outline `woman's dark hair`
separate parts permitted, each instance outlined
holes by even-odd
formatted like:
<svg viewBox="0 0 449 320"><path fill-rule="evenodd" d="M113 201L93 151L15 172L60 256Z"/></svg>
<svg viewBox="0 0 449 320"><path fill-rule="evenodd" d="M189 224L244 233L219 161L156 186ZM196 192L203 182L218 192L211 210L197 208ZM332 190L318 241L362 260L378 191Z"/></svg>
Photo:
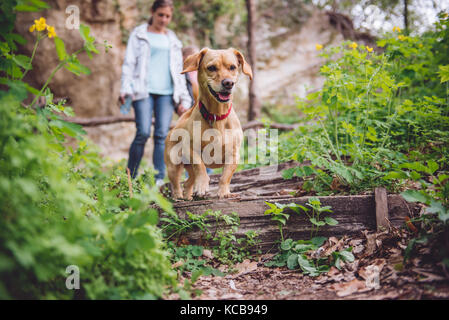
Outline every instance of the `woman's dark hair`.
<svg viewBox="0 0 449 320"><path fill-rule="evenodd" d="M151 8L151 11L154 12L158 9L162 7L170 7L173 11L174 7L173 2L172 0L155 0ZM151 16L148 22L150 26L152 23L152 17Z"/></svg>

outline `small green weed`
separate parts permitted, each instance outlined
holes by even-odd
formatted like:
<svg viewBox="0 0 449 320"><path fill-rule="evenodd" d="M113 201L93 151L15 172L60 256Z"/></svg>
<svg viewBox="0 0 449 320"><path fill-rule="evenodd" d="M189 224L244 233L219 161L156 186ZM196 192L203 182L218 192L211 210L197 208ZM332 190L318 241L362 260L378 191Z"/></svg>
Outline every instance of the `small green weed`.
<svg viewBox="0 0 449 320"><path fill-rule="evenodd" d="M295 241L291 238L284 240L282 229L291 215L283 211L288 208L299 214L305 213L313 227L311 231L311 236L318 233L319 227L326 225L333 226L337 225L339 221L327 216L323 218L319 216L326 212L332 212L331 206L321 206L320 200L315 197L311 197L306 204L310 208L294 203L284 204L264 202L271 208L265 211L265 214L270 214L272 220L278 223L281 238L280 251L273 259L264 265L270 267L276 266L281 267L286 266L290 269L295 269L300 268L304 274L312 276L317 276L322 273L328 272L331 266L333 265L340 269L340 261L349 262L354 261L354 257L351 252L352 248L345 249L339 252L333 252L331 256L324 257L320 257L320 253L321 247L327 239L326 237L314 237L309 240L301 240Z"/></svg>
<svg viewBox="0 0 449 320"><path fill-rule="evenodd" d="M326 225L334 226L338 224L338 221L328 216L324 217L324 219L320 219L320 215L324 212L328 212L331 213L332 211L330 206L326 206L322 207L319 198L311 197L306 204L310 209L301 205L294 203L284 204L265 202L270 208L263 213L266 215L271 215L271 219L277 222L280 233L282 243L284 240L283 231L283 227L286 223L290 216L289 212L285 212L285 209L290 209L294 211L300 215L302 211L306 214L310 222L314 225L314 229L311 230L311 237L319 232L319 227ZM308 211L311 209L311 212Z"/></svg>
<svg viewBox="0 0 449 320"><path fill-rule="evenodd" d="M199 231L201 234L200 238L206 243L211 242L217 244L211 247L215 258L220 262L226 264L233 264L237 262L242 262L244 259L252 257L251 250L256 247L256 253L261 253L257 248L260 242L258 238L260 232L251 230L247 231L243 237L237 237L236 234L240 225L240 220L238 214L234 212L230 214L223 214L219 211L206 210L203 214L193 214L186 211L187 219L182 219L176 214L165 213L161 220L163 222L162 229L165 237L168 241L176 236L179 238L182 235L192 231ZM213 226L211 221L216 221Z"/></svg>
<svg viewBox="0 0 449 320"><path fill-rule="evenodd" d="M355 258L351 252L352 248L351 247L338 252L334 251L331 255L322 257L320 255L320 248L328 238L322 237L315 237L309 240L301 240L295 241L291 239L288 239L282 242L280 246L280 252L273 258L274 259L264 264L268 267L282 267L286 266L292 270L299 268L304 274L312 276L317 276L330 270L330 266L334 266L341 270L341 261L346 262L353 262Z"/></svg>
<svg viewBox="0 0 449 320"><path fill-rule="evenodd" d="M403 163L384 177L387 180L396 180L405 183L412 181L419 184L420 189L409 189L402 192L401 194L406 201L421 203L425 206L424 212L418 217L411 219L409 223L419 223L421 227L418 235L409 242L405 252L404 259L405 261L409 259L416 244L426 244L433 243L434 254L432 255L444 263L449 267L449 250L445 244L449 238L449 173L442 171L438 172L439 166L435 161L429 160L426 164L419 162L415 162Z"/></svg>

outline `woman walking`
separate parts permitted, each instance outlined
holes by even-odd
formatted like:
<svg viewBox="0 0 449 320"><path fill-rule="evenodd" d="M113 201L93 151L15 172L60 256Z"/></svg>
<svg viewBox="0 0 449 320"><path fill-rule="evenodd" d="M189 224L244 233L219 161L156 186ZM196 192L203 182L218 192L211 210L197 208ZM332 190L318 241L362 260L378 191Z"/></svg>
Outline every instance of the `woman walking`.
<svg viewBox="0 0 449 320"><path fill-rule="evenodd" d="M144 152L145 144L150 136L153 113L155 118L154 137L153 165L157 171L156 182L158 186L162 184L165 173L164 153L165 141L170 125L175 106L181 110L191 105L191 99L187 89L184 75L179 74L183 68L182 45L173 31L166 28L172 19L173 9L173 3L169 0L156 0L153 4L151 10L151 17L148 23L143 24L137 27L132 31L128 41L125 58L122 69L122 74L120 96L120 100L123 104L127 96L132 96L137 131L129 151L128 167L132 177L136 177L139 165Z"/></svg>

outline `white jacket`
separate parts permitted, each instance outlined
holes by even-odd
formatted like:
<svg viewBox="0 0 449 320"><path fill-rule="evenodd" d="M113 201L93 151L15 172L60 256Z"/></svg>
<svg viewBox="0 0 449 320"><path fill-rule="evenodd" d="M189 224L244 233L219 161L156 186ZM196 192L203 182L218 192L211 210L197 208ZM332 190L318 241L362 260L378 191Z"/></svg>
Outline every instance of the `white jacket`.
<svg viewBox="0 0 449 320"><path fill-rule="evenodd" d="M137 26L131 33L127 45L124 62L122 68L121 85L120 94L133 95L133 100L139 100L149 96L147 81L147 64L149 61L151 53L151 45L147 35L148 23ZM180 73L183 69L182 44L173 31L167 29L170 47L170 72L172 77L174 89L173 95L173 99L176 107L181 102L185 108L189 108L192 104L191 98L186 86L185 76Z"/></svg>

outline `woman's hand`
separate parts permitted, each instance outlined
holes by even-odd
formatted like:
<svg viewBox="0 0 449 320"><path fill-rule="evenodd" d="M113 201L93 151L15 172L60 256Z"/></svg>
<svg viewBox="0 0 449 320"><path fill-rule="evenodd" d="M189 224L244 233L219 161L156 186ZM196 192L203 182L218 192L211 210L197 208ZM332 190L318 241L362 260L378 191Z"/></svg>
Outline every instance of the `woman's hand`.
<svg viewBox="0 0 449 320"><path fill-rule="evenodd" d="M125 104L126 101L125 101L128 96L132 96L129 94L120 94L119 98L118 99L121 105Z"/></svg>
<svg viewBox="0 0 449 320"><path fill-rule="evenodd" d="M120 104L123 105L125 103L126 95L127 94L120 94L119 99Z"/></svg>
<svg viewBox="0 0 449 320"><path fill-rule="evenodd" d="M189 109L186 108L181 104L180 103L177 109L177 113L179 117L185 112Z"/></svg>

